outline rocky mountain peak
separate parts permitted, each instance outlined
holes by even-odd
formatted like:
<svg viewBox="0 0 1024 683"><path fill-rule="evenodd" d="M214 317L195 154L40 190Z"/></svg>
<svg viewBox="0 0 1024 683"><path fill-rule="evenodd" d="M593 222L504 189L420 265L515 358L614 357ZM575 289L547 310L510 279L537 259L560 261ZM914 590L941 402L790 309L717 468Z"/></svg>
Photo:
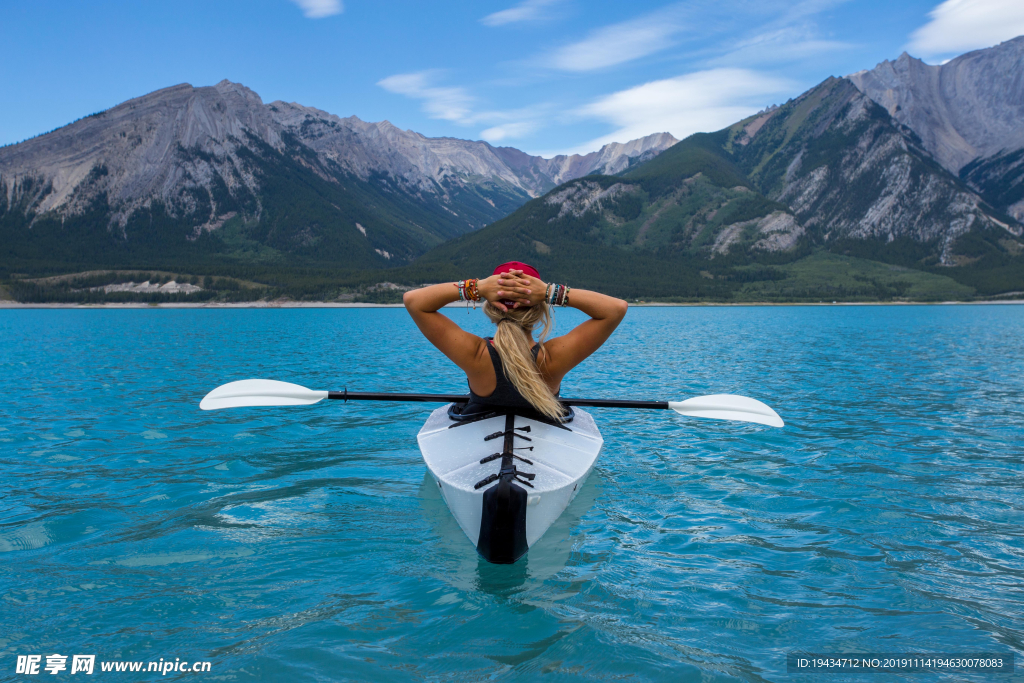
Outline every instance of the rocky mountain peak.
<svg viewBox="0 0 1024 683"><path fill-rule="evenodd" d="M929 154L869 97L852 85L852 79L829 79L777 110L734 126L737 139L741 139L736 158L770 199L786 204L802 224L826 242L851 239L891 242L901 238L938 245L939 262L947 266L959 263L958 240L972 230L992 229L1001 234L1020 236L1021 225L1003 222L977 195L967 189L945 170L937 169ZM923 63L912 59L904 60L913 70ZM875 67L882 76L890 72ZM752 123L760 124L750 133Z"/></svg>
<svg viewBox="0 0 1024 683"><path fill-rule="evenodd" d="M212 87L225 96L232 95L236 95L244 99L253 101L257 104L262 105L263 101L258 94L242 84L233 82L227 79L223 79Z"/></svg>
<svg viewBox="0 0 1024 683"><path fill-rule="evenodd" d="M179 190L188 174L179 161L179 149L199 149L222 155L239 140L251 133L276 149L281 146L280 129L269 115L258 95L244 86L223 80L215 86L196 88L188 84L180 84L156 91L79 120L55 131L0 150L0 175L9 197L14 191L14 187L28 178L40 179L51 188L45 197L41 197L37 209L43 211L77 212L97 192L105 192L111 202L137 207L156 198L167 200ZM74 192L90 177L94 186L90 192Z"/></svg>
<svg viewBox="0 0 1024 683"><path fill-rule="evenodd" d="M905 52L894 61L884 60L873 69L854 73L847 77L861 91L886 109L895 119L915 132L921 139L925 147L944 167L955 173L973 160L1024 147L1024 77L1024 35L992 47L967 53L941 65L929 65Z"/></svg>

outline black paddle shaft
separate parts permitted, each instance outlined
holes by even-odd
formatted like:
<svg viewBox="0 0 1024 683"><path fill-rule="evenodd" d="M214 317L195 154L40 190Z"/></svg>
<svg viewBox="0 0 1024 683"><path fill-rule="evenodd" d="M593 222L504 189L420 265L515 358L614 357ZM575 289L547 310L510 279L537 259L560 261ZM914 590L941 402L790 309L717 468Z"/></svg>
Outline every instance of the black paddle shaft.
<svg viewBox="0 0 1024 683"><path fill-rule="evenodd" d="M328 391L328 399L348 400L447 403L466 403L469 399L469 395L426 394L383 393L373 392L351 392L345 391ZM568 406L589 407L651 409L669 409L668 402L660 401L613 400L603 399L569 399L560 399L561 403Z"/></svg>

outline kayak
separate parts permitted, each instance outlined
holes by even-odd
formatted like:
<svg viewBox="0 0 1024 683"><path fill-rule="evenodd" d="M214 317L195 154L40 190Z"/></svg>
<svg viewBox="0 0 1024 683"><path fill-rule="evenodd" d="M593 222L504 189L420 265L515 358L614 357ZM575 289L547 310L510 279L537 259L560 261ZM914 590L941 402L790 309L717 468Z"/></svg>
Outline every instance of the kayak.
<svg viewBox="0 0 1024 683"><path fill-rule="evenodd" d="M589 413L577 409L562 423L553 422L531 411L505 408L470 416L460 415L452 403L433 411L418 434L417 439L425 463L453 516L483 559L493 563L515 563L545 534L579 492L592 469L603 444L603 438Z"/></svg>

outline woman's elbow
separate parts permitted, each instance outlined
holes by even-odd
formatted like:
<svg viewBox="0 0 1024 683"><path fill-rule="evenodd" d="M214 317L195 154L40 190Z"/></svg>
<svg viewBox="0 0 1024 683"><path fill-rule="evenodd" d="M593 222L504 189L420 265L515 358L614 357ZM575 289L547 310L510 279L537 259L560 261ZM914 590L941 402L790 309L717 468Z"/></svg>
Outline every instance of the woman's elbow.
<svg viewBox="0 0 1024 683"><path fill-rule="evenodd" d="M403 295L403 304L409 314L415 318L418 314L423 312L423 298L419 290L411 290L405 292Z"/></svg>
<svg viewBox="0 0 1024 683"><path fill-rule="evenodd" d="M618 320L621 321L625 316L628 310L628 302L624 300L620 299L615 299L615 312Z"/></svg>

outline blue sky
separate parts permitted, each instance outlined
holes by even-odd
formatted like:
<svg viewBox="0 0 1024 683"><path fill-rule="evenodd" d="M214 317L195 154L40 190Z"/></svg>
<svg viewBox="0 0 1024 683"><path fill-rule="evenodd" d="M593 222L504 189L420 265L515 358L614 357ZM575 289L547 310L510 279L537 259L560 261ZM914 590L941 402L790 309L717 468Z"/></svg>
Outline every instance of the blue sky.
<svg viewBox="0 0 1024 683"><path fill-rule="evenodd" d="M592 151L602 144L666 130L680 138L693 132L719 129L772 103L784 102L831 75L843 76L908 51L932 63L1024 33L1024 3L1020 0L809 0L793 2L734 0L673 2L553 0L450 2L338 0L64 1L35 0L27 3L6 2L0 27L0 71L4 104L0 109L0 145L20 141L131 98L175 84L211 85L225 78L250 86L267 102L282 99L372 121L385 120L426 135L481 139L539 154Z"/></svg>

